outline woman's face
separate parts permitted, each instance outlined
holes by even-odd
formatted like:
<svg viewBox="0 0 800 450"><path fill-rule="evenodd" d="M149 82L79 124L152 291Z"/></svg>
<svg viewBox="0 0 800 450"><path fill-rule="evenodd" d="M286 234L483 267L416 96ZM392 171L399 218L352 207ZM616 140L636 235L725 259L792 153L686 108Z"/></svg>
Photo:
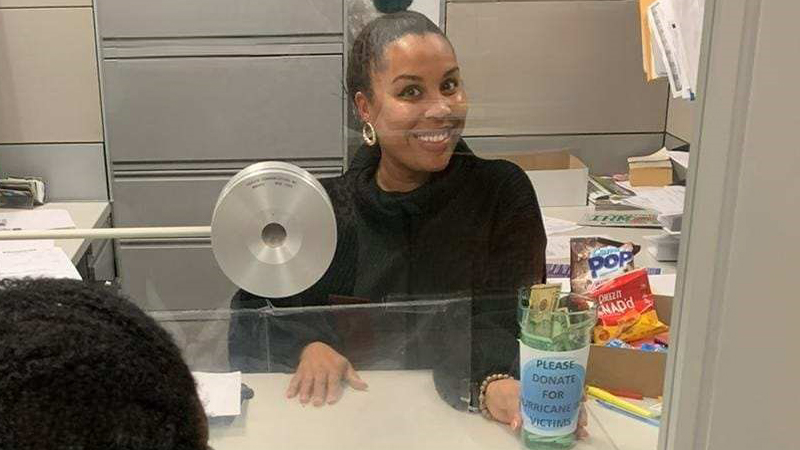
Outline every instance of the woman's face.
<svg viewBox="0 0 800 450"><path fill-rule="evenodd" d="M382 159L388 159L395 169L407 171L408 177L440 171L446 167L463 130L468 107L456 57L449 43L439 35L433 34L407 35L386 46L380 65L371 75L373 96L369 98L361 93L356 95L356 102L362 120L370 122L375 127L382 150Z"/></svg>

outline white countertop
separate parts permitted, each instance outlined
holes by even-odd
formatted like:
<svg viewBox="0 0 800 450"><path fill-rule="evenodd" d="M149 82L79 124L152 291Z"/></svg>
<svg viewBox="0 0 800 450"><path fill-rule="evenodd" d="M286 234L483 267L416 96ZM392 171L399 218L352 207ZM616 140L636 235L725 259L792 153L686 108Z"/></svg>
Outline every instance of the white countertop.
<svg viewBox="0 0 800 450"><path fill-rule="evenodd" d="M212 424L210 444L215 450L280 449L284 450L339 449L399 449L517 450L522 448L518 435L505 426L485 419L479 414L456 411L437 396L430 371L361 371L360 376L370 384L367 393L347 389L338 404L323 407L303 406L295 399L285 399L285 391L291 376L287 374L243 374L243 382L255 391L255 397L243 404L243 413L228 425ZM658 428L637 421L600 407L588 400L590 438L577 444L575 450L649 450L657 447Z"/></svg>
<svg viewBox="0 0 800 450"><path fill-rule="evenodd" d="M110 213L110 205L108 202L96 201L88 202L53 202L34 208L39 210L58 209L63 209L68 211L76 225L76 228L82 229L87 228L94 228L103 223ZM83 256L91 241L84 239L67 239L65 240L55 240L55 245L59 247L64 251L74 264L77 264ZM0 208L0 212L16 212L23 210L16 209Z"/></svg>

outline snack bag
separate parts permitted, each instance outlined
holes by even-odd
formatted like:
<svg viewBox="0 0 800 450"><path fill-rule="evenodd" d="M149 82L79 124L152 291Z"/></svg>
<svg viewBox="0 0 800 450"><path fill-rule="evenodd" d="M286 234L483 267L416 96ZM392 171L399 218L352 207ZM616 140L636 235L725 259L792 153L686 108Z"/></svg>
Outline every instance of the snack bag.
<svg viewBox="0 0 800 450"><path fill-rule="evenodd" d="M621 275L602 285L587 294L598 302L597 310L598 322L594 331L594 340L596 344L604 345L613 339L619 339L629 343L635 341L652 337L668 330L667 326L658 319L655 309L646 269L641 269Z"/></svg>
<svg viewBox="0 0 800 450"><path fill-rule="evenodd" d="M608 280L634 269L633 257L640 250L639 246L629 243L623 243L604 238L592 237L570 239L571 255L571 292L579 294L584 294L593 290Z"/></svg>

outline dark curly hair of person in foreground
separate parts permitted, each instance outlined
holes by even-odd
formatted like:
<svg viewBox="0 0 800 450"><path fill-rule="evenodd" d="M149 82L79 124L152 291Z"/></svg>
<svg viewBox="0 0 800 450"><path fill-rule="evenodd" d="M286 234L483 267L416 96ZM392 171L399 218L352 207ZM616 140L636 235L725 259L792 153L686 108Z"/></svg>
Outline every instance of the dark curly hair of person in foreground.
<svg viewBox="0 0 800 450"><path fill-rule="evenodd" d="M0 449L29 450L69 449L148 450L206 450L208 435L207 421L197 394L194 380L177 347L169 335L158 324L129 301L106 289L92 287L79 281L47 279L0 280Z"/></svg>

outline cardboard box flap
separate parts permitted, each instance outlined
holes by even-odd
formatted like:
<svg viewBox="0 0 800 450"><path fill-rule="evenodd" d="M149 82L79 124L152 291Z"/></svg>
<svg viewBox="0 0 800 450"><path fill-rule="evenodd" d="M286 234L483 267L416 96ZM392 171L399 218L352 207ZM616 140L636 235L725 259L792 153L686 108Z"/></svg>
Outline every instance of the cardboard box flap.
<svg viewBox="0 0 800 450"><path fill-rule="evenodd" d="M662 395L666 364L666 354L636 350L615 348L600 346L592 346L590 353L586 378L586 383L603 389L632 391L647 397L655 398Z"/></svg>
<svg viewBox="0 0 800 450"><path fill-rule="evenodd" d="M655 309L660 321L670 326L671 321L672 305L673 298L669 296L654 295Z"/></svg>
<svg viewBox="0 0 800 450"><path fill-rule="evenodd" d="M579 169L586 168L585 164L578 158L570 154L569 150L563 149L538 152L531 152L517 151L498 153L485 154L479 155L486 159L502 159L507 160L516 164L525 170L556 170Z"/></svg>
<svg viewBox="0 0 800 450"><path fill-rule="evenodd" d="M608 347L592 344L587 368L586 383L603 389L632 391L648 397L657 397L662 395L666 365L667 354L663 353ZM656 295L654 298L656 311L660 321L670 325L672 306L672 297Z"/></svg>
<svg viewBox="0 0 800 450"><path fill-rule="evenodd" d="M569 150L563 149L539 151L532 150L483 153L478 153L478 156L488 159L501 159L509 161L520 167L527 175L536 192L539 203L541 207L558 206L585 206L587 201L588 175L589 170L580 159L570 154Z"/></svg>

